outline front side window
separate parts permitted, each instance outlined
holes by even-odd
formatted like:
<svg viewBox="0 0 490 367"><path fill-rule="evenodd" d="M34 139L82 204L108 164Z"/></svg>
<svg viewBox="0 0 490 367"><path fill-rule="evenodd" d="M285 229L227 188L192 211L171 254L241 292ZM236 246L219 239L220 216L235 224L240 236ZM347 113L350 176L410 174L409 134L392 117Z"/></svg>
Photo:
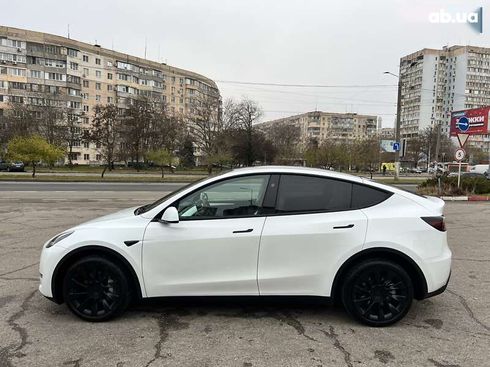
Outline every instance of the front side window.
<svg viewBox="0 0 490 367"><path fill-rule="evenodd" d="M348 210L351 206L351 200L352 184L345 181L319 177L296 175L281 175L277 198L276 211L278 214L310 212L335 211Z"/></svg>
<svg viewBox="0 0 490 367"><path fill-rule="evenodd" d="M254 175L229 179L206 187L195 192L180 200L177 205L179 216L181 220L192 219L206 219L221 218L244 217L259 215L269 179L270 175Z"/></svg>

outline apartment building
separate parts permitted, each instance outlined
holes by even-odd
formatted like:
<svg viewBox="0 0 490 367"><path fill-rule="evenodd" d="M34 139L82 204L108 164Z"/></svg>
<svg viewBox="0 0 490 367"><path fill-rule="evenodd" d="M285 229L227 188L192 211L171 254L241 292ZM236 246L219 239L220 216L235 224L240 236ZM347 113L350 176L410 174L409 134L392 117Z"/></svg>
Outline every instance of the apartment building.
<svg viewBox="0 0 490 367"><path fill-rule="evenodd" d="M34 105L47 105L66 108L77 122L81 131L90 127L93 110L97 104L114 104L121 108L125 108L131 100L140 96L146 96L166 104L171 114L189 113L194 100L204 95L220 100L218 87L214 81L194 72L133 56L60 36L9 27L0 26L0 117L9 107L9 101ZM99 164L101 159L96 146L91 143L77 141L73 150L72 159L76 164Z"/></svg>
<svg viewBox="0 0 490 367"><path fill-rule="evenodd" d="M317 111L313 111L302 114L260 123L260 128L267 133L267 129L276 124L293 124L300 127L300 143L304 146L312 139L317 140L320 144L323 140L330 139L334 139L338 141L349 141L357 139L364 139L377 136L378 116L362 115L354 113L337 113Z"/></svg>
<svg viewBox="0 0 490 367"><path fill-rule="evenodd" d="M402 138L408 139L417 136L418 132L428 127L435 127L440 126L441 132L449 134L450 118L452 111L482 107L490 105L490 48L486 48L470 46L453 46L440 49L424 49L400 58L400 71L402 95L401 112L401 124L400 133ZM468 143L486 149L490 149L490 135L472 136Z"/></svg>
<svg viewBox="0 0 490 367"><path fill-rule="evenodd" d="M381 128L378 130L378 134L381 140L394 140L395 138L395 129L393 128Z"/></svg>

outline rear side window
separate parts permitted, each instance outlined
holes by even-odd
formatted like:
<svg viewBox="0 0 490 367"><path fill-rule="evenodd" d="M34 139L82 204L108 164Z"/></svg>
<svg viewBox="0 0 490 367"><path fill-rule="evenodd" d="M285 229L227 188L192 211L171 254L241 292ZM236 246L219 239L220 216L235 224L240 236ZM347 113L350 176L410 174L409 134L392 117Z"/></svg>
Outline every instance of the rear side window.
<svg viewBox="0 0 490 367"><path fill-rule="evenodd" d="M349 210L351 205L351 200L352 184L348 182L333 179L310 176L292 175L281 175L277 197L276 206L276 212L281 213L308 212Z"/></svg>
<svg viewBox="0 0 490 367"><path fill-rule="evenodd" d="M352 209L359 209L368 207L376 205L380 203L390 197L393 193L388 192L364 185L360 184L353 184L352 195Z"/></svg>

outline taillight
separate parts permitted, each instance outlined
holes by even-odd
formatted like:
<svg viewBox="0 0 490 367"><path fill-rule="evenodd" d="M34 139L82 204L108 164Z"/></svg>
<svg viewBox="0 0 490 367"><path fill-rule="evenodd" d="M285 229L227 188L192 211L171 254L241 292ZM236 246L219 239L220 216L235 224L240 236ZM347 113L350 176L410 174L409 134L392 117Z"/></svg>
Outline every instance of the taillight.
<svg viewBox="0 0 490 367"><path fill-rule="evenodd" d="M432 217L422 217L423 220L434 228L442 232L446 231L445 223L444 221L444 217L442 216L436 216Z"/></svg>

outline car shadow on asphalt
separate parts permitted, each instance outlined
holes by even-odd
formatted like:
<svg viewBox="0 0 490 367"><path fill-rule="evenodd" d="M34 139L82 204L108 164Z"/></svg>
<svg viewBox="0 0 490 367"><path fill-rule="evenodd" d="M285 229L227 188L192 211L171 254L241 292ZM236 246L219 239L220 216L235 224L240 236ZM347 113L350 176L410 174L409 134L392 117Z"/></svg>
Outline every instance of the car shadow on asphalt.
<svg viewBox="0 0 490 367"><path fill-rule="evenodd" d="M203 316L210 315L243 318L281 317L293 314L313 314L311 315L326 314L335 318L350 319L343 308L335 304L330 300L322 297L304 296L254 296L248 297L240 296L226 297L218 296L208 297L200 296L202 297L169 297L146 299L131 305L128 311L137 313L140 312L154 314L170 314L180 316L194 315Z"/></svg>

